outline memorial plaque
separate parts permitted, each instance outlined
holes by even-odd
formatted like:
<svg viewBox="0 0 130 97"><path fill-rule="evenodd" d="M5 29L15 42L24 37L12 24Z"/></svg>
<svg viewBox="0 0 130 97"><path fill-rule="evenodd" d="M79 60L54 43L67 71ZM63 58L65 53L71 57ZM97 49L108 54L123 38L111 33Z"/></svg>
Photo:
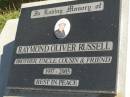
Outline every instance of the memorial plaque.
<svg viewBox="0 0 130 97"><path fill-rule="evenodd" d="M77 1L74 1L58 3L38 6L25 8L22 8L16 37L11 71L7 88L11 91L12 90L27 91L35 91L50 92L74 93L86 93L84 94L92 93L96 93L116 94L117 63L118 57L118 47L119 25L119 5L120 0L81 0Z"/></svg>

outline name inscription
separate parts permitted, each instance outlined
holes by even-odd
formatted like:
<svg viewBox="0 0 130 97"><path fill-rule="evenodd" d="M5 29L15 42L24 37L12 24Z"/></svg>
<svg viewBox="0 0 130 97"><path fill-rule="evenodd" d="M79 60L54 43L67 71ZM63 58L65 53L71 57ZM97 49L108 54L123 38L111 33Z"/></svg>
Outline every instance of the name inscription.
<svg viewBox="0 0 130 97"><path fill-rule="evenodd" d="M79 43L75 43L59 44L54 44L44 45L40 45L24 46L18 46L16 52L16 54L24 54L39 53L51 53L66 52L79 52L94 51L109 51L113 50L113 42L111 41L107 41L103 42L93 42Z"/></svg>

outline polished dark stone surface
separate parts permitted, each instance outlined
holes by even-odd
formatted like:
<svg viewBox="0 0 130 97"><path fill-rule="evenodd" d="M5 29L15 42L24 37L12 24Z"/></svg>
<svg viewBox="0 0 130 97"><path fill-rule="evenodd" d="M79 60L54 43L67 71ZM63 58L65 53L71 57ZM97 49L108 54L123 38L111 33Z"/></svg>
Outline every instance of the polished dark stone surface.
<svg viewBox="0 0 130 97"><path fill-rule="evenodd" d="M12 42L4 46L4 48L3 55L1 56L0 71L0 97L2 97L3 93L4 94L7 83L9 72L10 69L12 56L13 52L14 42Z"/></svg>
<svg viewBox="0 0 130 97"><path fill-rule="evenodd" d="M64 15L60 16L50 17L35 19L30 19L30 15L32 10L47 8L51 7L64 6L70 4L75 4L75 2L57 4L42 6L27 8L21 10L21 14L19 22L15 45L10 49L11 53L9 53L8 49L5 49L6 54L3 55L2 60L3 61L2 65L7 64L3 66L5 67L8 65L12 66L11 67L8 84L6 90L7 88L5 95L27 95L28 96L37 94L39 96L43 95L47 97L62 97L60 96L67 97L112 97L115 95L112 93L116 91L117 65L118 46L118 42L119 20L119 0L103 0L104 2L104 10L99 12L94 12L86 13L71 15ZM26 54L20 55L16 54L17 45L18 46L25 45L50 44L55 44L74 43L93 42L102 41L112 41L113 43L113 50L111 51L105 52L82 52L49 54ZM113 60L110 64L88 64L84 65L80 64L74 65L57 64L38 65L33 64L27 65L26 64L20 65L14 65L14 60L17 58L28 58L40 57L44 58L59 57L76 57L91 56L112 56ZM44 78L42 77L53 79L53 78L62 79L77 79L81 82L80 83L79 87L75 88L76 87L51 87L35 86L34 83L34 79L37 78ZM57 21L62 18L66 18L70 20L71 26L72 26L69 34L66 38L61 40L57 39L54 35L54 27ZM42 72L44 68L45 68L49 67L58 68L56 67L65 68L72 68L73 72L71 76L43 76ZM98 91L97 94L91 93L93 94L85 93L75 93L71 92L76 89L78 91L83 90ZM32 90L28 91L20 89L13 89L14 87L22 88L26 88L43 89L42 91L36 91ZM65 91L67 89L71 90L71 91L70 93L66 92L63 93L56 91L57 89L60 89ZM99 0L92 0L88 1L84 0L80 0L83 2L81 3L88 2L101 1ZM53 91L47 92L43 90L46 89L51 89L55 90L55 92L56 93L51 92ZM6 72L8 75L8 70L6 70L2 69L2 73ZM101 94L100 90L101 91L106 91L106 93L107 94ZM2 79L1 83L5 82L7 82L3 80L7 79L7 75L6 78ZM13 88L8 90L8 87L12 87ZM12 55L12 48L13 50L13 57ZM108 91L110 94L107 93ZM79 0L78 3L80 2Z"/></svg>

